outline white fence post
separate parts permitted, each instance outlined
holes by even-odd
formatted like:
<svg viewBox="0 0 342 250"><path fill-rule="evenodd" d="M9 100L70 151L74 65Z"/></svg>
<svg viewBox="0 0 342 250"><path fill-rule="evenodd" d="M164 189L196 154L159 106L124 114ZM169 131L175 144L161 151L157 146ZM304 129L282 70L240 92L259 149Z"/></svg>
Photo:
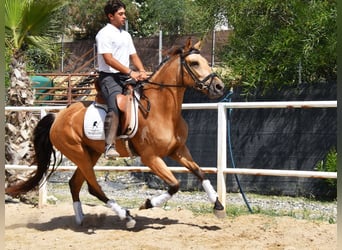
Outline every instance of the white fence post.
<svg viewBox="0 0 342 250"><path fill-rule="evenodd" d="M44 175L40 183L39 188L39 194L38 207L40 208L44 206L46 204L47 200L47 177L48 176ZM40 113L40 119L42 119L46 114L46 110L43 108L41 108Z"/></svg>
<svg viewBox="0 0 342 250"><path fill-rule="evenodd" d="M223 206L226 207L226 175L224 171L227 167L227 145L226 141L227 135L227 114L226 109L223 104L218 104L218 118L217 141L217 187L218 197Z"/></svg>

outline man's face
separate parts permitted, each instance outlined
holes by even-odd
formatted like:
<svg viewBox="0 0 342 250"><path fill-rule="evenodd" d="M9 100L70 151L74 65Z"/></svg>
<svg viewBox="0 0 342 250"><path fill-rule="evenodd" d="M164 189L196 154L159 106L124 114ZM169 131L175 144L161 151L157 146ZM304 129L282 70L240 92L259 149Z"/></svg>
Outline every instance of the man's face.
<svg viewBox="0 0 342 250"><path fill-rule="evenodd" d="M120 28L125 25L126 16L126 12L124 8L119 8L118 11L113 14L109 14L108 16L110 20L110 23L118 28Z"/></svg>

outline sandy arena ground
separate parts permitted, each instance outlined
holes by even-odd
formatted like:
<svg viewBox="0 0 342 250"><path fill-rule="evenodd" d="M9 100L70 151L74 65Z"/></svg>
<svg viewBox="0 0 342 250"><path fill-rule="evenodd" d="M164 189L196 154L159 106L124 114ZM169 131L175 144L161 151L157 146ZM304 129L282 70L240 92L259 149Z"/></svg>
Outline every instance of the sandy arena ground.
<svg viewBox="0 0 342 250"><path fill-rule="evenodd" d="M300 220L288 217L270 217L262 215L246 215L235 217L228 216L224 219L218 219L213 215L195 215L190 211L176 208L169 210L158 208L150 210L131 210L131 214L136 218L136 227L130 231L126 229L125 222L121 221L113 212L104 206L98 205L82 205L86 215L83 227L75 225L72 204L66 202L55 205L48 205L41 209L21 203L11 203L5 204L5 249L29 249L76 249L87 250L94 249L98 250L105 249L144 249L148 250L161 249L235 249L239 250L246 249L263 249L272 250L279 249L292 250L317 249L321 250L325 249L330 250L337 249L337 225L323 222Z"/></svg>

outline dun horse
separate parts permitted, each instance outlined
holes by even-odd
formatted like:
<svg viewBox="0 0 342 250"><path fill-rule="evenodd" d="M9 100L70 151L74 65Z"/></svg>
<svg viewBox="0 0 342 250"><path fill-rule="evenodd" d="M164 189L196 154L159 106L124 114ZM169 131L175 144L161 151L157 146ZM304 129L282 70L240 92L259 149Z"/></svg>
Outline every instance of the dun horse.
<svg viewBox="0 0 342 250"><path fill-rule="evenodd" d="M193 159L186 145L188 127L181 115L181 108L186 87L192 87L202 92L212 98L217 98L223 95L224 85L209 66L207 61L200 53L199 42L193 46L189 38L184 47L174 49L169 52L168 58L150 78L141 85L141 92L144 97L140 103L150 107L150 113L139 109L138 119L139 125L137 132L129 141L135 153L140 157L143 164L147 166L169 186L168 190L161 195L147 199L141 208L146 209L160 206L169 200L179 189L179 182L164 162L162 157L170 157L187 168L198 178L207 194L210 202L214 204L214 212L219 218L225 215L224 207L219 200L216 192L198 165ZM113 199L109 199L98 184L93 168L104 150L104 140L90 140L85 135L83 127L84 116L89 104L78 102L71 105L56 114L49 114L40 120L35 129L33 138L35 153L34 163L38 168L27 181L16 186L11 186L6 189L6 193L13 196L26 192L37 186L42 178L48 171L52 154L55 160L55 148L78 166L69 182L75 215L76 223L81 224L84 217L79 195L82 184L86 182L90 193L102 201L118 215L121 220L126 220L128 229L135 226L135 221L128 211L120 206ZM130 156L124 141L117 139L117 149L121 156Z"/></svg>

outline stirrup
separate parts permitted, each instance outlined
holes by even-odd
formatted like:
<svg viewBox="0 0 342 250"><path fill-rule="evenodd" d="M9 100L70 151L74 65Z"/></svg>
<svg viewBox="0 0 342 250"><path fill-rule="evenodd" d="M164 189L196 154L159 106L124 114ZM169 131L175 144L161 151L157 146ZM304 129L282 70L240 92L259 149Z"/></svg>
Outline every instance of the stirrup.
<svg viewBox="0 0 342 250"><path fill-rule="evenodd" d="M115 158L120 157L120 155L117 151L113 145L107 145L105 149L105 152L104 157L107 159L117 159Z"/></svg>

